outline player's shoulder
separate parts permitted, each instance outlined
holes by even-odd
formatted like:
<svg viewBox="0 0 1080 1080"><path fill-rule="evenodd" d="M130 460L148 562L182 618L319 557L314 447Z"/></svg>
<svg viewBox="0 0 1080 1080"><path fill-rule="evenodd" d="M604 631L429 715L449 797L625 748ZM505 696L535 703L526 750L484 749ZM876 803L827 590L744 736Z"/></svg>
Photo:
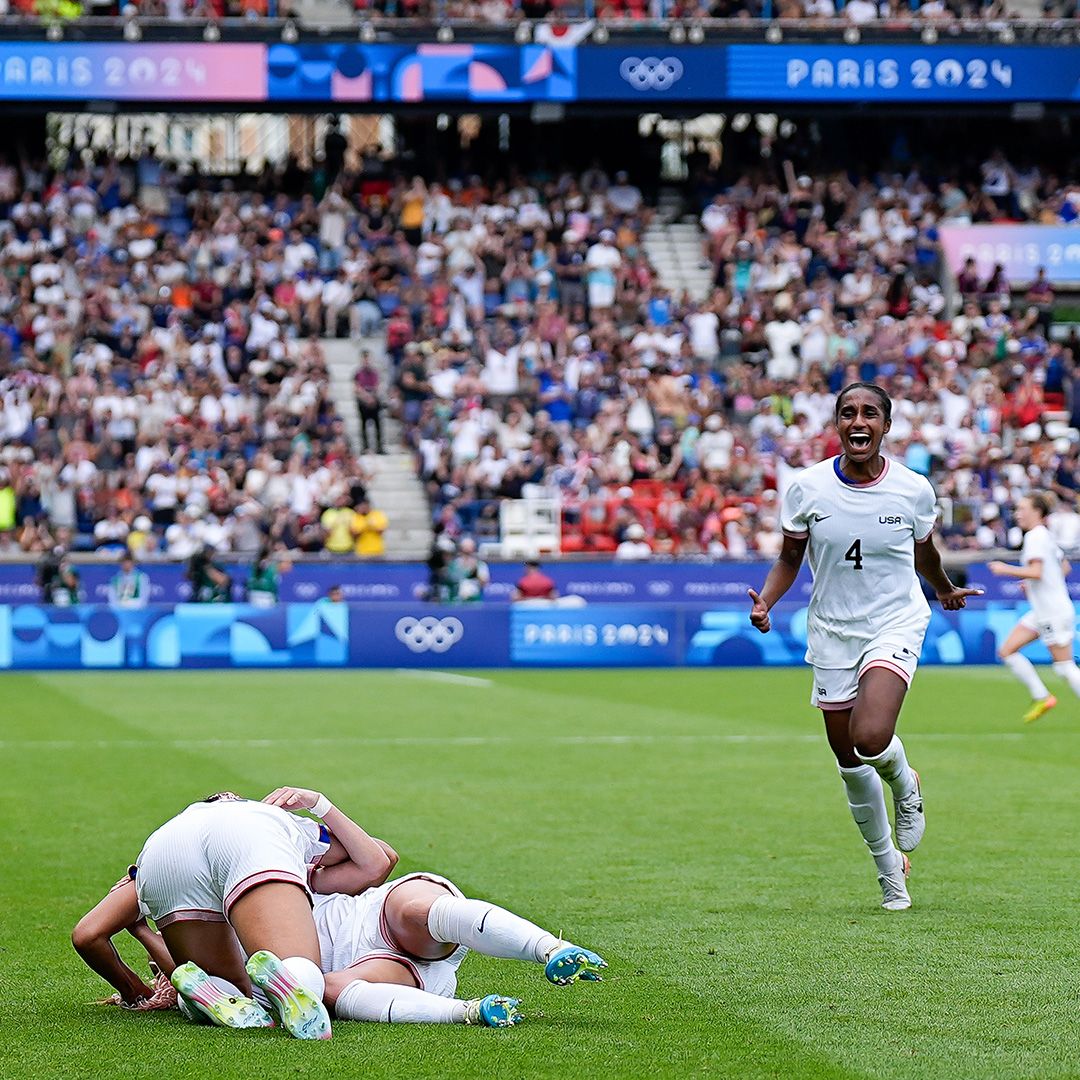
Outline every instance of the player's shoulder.
<svg viewBox="0 0 1080 1080"><path fill-rule="evenodd" d="M835 463L838 459L834 456L807 467L798 472L791 480L792 485L798 485L804 490L816 490L829 485L835 481Z"/></svg>
<svg viewBox="0 0 1080 1080"><path fill-rule="evenodd" d="M888 475L883 479L893 488L915 495L928 492L934 496L934 489L927 477L911 469L902 462L894 459L888 459Z"/></svg>

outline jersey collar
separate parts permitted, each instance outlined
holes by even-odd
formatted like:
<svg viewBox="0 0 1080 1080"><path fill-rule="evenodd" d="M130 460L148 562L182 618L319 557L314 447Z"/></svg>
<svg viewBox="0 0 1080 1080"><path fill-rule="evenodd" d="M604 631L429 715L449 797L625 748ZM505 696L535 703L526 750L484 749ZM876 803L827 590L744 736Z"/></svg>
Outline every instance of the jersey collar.
<svg viewBox="0 0 1080 1080"><path fill-rule="evenodd" d="M840 481L847 486L853 488L868 488L877 485L882 481L888 472L890 467L890 461L887 457L883 457L884 466L880 474L874 479L870 481L861 483L853 481L845 475L840 466L840 459L842 455L837 455L833 460L833 466L835 474Z"/></svg>

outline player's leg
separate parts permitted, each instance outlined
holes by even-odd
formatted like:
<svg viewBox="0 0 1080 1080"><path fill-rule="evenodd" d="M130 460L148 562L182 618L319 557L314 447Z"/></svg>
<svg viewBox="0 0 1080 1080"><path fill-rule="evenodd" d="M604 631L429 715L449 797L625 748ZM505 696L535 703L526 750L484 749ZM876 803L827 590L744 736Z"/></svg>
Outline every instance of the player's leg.
<svg viewBox="0 0 1080 1080"><path fill-rule="evenodd" d="M326 996L339 1019L392 1023L445 1023L478 1024L495 1027L512 1026L521 1020L516 999L493 995L474 1001L466 1001L427 992L418 985L415 969L405 960L381 957L363 960L344 971L326 975Z"/></svg>
<svg viewBox="0 0 1080 1080"><path fill-rule="evenodd" d="M283 1026L297 1038L330 1038L329 1016L322 1002L325 984L319 964L320 948L308 896L300 886L284 881L267 881L250 888L231 903L227 914L241 945L250 956L246 966L251 981L266 993L277 1011Z"/></svg>
<svg viewBox="0 0 1080 1080"><path fill-rule="evenodd" d="M176 965L169 978L178 995L178 1007L189 1020L233 1028L266 1027L273 1025L272 1017L251 996L251 987L236 937L228 923L181 919L161 927L162 937Z"/></svg>
<svg viewBox="0 0 1080 1080"><path fill-rule="evenodd" d="M1051 695L1030 661L1019 651L1038 638L1038 631L1026 615L1011 631L997 652L1002 661L1027 689L1033 701L1033 705L1024 716L1025 722L1033 722L1056 704L1056 700Z"/></svg>
<svg viewBox="0 0 1080 1080"><path fill-rule="evenodd" d="M850 732L851 709L822 709L828 741L836 759L852 816L875 862L883 892L883 905L893 911L911 906L905 882L905 859L894 845L888 817L882 780L874 768L861 762L852 743Z"/></svg>
<svg viewBox="0 0 1080 1080"><path fill-rule="evenodd" d="M903 743L894 731L916 661L914 653L907 650L903 653L894 650L897 660L870 660L860 671L859 688L851 718L852 743L861 761L873 767L893 793L897 846L901 851L910 852L918 845L925 831L925 818L918 774L909 765ZM905 654L912 658L905 662Z"/></svg>
<svg viewBox="0 0 1080 1080"><path fill-rule="evenodd" d="M460 944L488 956L543 963L548 979L560 985L582 979L596 982L606 964L597 954L565 941L538 926L492 903L458 896L448 885L413 877L404 881L390 891L383 905L383 919L388 938L401 952L428 960L444 959Z"/></svg>
<svg viewBox="0 0 1080 1080"><path fill-rule="evenodd" d="M1058 643L1047 643L1052 659L1054 673L1066 681L1075 694L1080 695L1080 670L1075 661L1073 651L1073 637L1070 632L1065 640L1066 635L1062 634L1060 638L1055 639Z"/></svg>

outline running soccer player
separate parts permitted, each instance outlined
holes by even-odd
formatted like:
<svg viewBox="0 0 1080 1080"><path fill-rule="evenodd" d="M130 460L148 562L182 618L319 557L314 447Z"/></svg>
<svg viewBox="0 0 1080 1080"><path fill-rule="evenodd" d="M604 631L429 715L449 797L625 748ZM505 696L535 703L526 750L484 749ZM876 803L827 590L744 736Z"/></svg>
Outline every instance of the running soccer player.
<svg viewBox="0 0 1080 1080"><path fill-rule="evenodd" d="M304 789L281 788L259 803L225 792L190 806L150 835L130 872L131 884L120 884L76 926L71 940L85 961L115 987L124 1002L133 1005L157 996L121 960L110 942L112 935L149 917L161 932L161 944L150 956L171 973L171 982L190 1009L225 1027L273 1027L273 1016L250 996L252 983L265 993L286 1030L297 1038L329 1039L332 1029L323 1000L325 988L318 937L311 911L311 893L318 890L358 892L384 881L395 861L387 849L321 795ZM287 810L308 810L325 823L298 817Z"/></svg>
<svg viewBox="0 0 1080 1080"><path fill-rule="evenodd" d="M988 568L994 575L1021 579L1031 607L1018 622L999 649L999 657L1030 692L1033 703L1023 718L1026 723L1034 722L1057 704L1057 699L1047 689L1030 661L1018 651L1038 638L1047 646L1052 658L1054 672L1066 681L1075 694L1080 695L1080 671L1075 662L1073 650L1077 614L1065 583L1071 567L1044 523L1053 509L1053 499L1045 493L1036 492L1019 499L1016 509L1016 520L1024 534L1019 567L1000 561L989 562Z"/></svg>
<svg viewBox="0 0 1080 1080"><path fill-rule="evenodd" d="M812 705L822 710L828 741L837 761L853 817L875 861L885 910L898 911L912 906L906 880L910 867L906 853L915 849L924 834L925 821L919 777L907 762L904 746L895 733L898 716L917 665L930 613L915 571L925 578L946 610L957 610L980 590L955 587L945 572L931 537L936 518L935 494L928 480L881 454L882 442L891 425L891 401L883 388L856 382L842 389L836 400L835 421L843 453L806 469L791 481L782 500L783 547L759 594L751 589L751 623L763 634L770 630L769 611L793 585L808 547L814 587L808 609L806 661L813 667ZM896 836L894 844L886 807L883 782L892 790Z"/></svg>

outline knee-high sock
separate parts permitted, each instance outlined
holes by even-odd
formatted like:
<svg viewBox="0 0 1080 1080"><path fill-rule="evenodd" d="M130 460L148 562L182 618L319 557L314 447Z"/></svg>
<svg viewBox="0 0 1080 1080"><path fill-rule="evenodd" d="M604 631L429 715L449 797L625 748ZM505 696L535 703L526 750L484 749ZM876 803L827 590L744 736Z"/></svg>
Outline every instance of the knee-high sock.
<svg viewBox="0 0 1080 1080"><path fill-rule="evenodd" d="M1031 695L1033 700L1041 700L1049 696L1049 692L1030 661L1018 652L1003 657L1003 661L1016 677L1020 680Z"/></svg>
<svg viewBox="0 0 1080 1080"><path fill-rule="evenodd" d="M877 756L865 756L856 750L857 755L865 764L874 768L882 779L889 784L895 798L901 798L911 793L916 785L915 775L908 764L903 744L898 736L894 735L885 750Z"/></svg>
<svg viewBox="0 0 1080 1080"><path fill-rule="evenodd" d="M294 956L282 960L282 964L290 973L297 982L312 993L321 1001L325 992L325 978L318 965L306 957Z"/></svg>
<svg viewBox="0 0 1080 1080"><path fill-rule="evenodd" d="M395 1023L464 1023L466 1015L466 1003L453 998L442 997L410 986L356 980L349 984L337 998L336 1013L340 1019Z"/></svg>
<svg viewBox="0 0 1080 1080"><path fill-rule="evenodd" d="M177 1003L179 1010L188 1021L196 1024L207 1025L212 1023L208 1016L188 1003L182 994L177 994ZM220 990L230 996L241 997L245 996L237 986L222 977L208 975L208 980Z"/></svg>
<svg viewBox="0 0 1080 1080"><path fill-rule="evenodd" d="M889 872L895 868L897 854L892 841L891 832L884 796L884 787L877 771L870 764L852 768L840 767L839 771L845 786L849 805L852 815L880 871Z"/></svg>
<svg viewBox="0 0 1080 1080"><path fill-rule="evenodd" d="M550 953L564 942L550 933L502 908L485 901L445 895L434 901L429 909L428 928L433 938L439 942L460 944L487 956L544 963Z"/></svg>
<svg viewBox="0 0 1080 1080"><path fill-rule="evenodd" d="M1074 661L1057 661L1053 663L1053 669L1056 674L1067 681L1073 692L1080 696L1080 669Z"/></svg>

